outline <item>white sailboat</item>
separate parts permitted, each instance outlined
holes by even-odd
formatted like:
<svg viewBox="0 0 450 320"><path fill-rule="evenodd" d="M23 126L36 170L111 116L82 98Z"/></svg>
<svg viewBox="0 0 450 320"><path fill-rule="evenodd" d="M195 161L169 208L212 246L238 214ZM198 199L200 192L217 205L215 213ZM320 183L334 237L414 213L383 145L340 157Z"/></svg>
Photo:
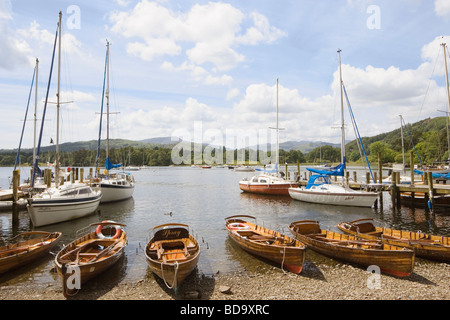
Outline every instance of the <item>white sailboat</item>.
<svg viewBox="0 0 450 320"><path fill-rule="evenodd" d="M298 187L298 184L292 181L289 181L279 176L278 168L279 166L279 135L278 106L278 78L277 81L277 105L276 138L276 163L269 168L264 169L262 174L253 176L250 180L246 179L239 181L239 185L240 189L244 192L268 195L284 195L289 196L288 189L294 187Z"/></svg>
<svg viewBox="0 0 450 320"><path fill-rule="evenodd" d="M99 188L93 188L84 183L73 183L61 184L59 170L60 170L59 155L59 123L60 91L60 69L61 47L61 20L62 14L60 11L58 26L56 34L47 92L41 126L39 140L33 167L33 174L31 182L31 189L33 190L36 180L36 172L38 167L40 146L41 142L50 85L57 39L59 39L58 74L57 105L57 127L56 150L55 186L44 190L43 192L37 193L28 198L28 202L27 209L33 224L36 227L67 221L86 216L94 212L98 207L102 195Z"/></svg>
<svg viewBox="0 0 450 320"><path fill-rule="evenodd" d="M340 50L338 50L339 56L340 83L341 99L341 165L327 170L307 169L318 173L311 176L306 187L289 188L289 194L293 199L306 202L333 205L338 205L362 207L371 207L377 198L377 193L355 190L350 189L343 178L343 185L333 184L329 176L341 176L345 177L346 166L345 145L345 129L343 105L343 87Z"/></svg>
<svg viewBox="0 0 450 320"><path fill-rule="evenodd" d="M109 158L109 99L109 50L110 44L107 40L106 62L105 64L106 88L105 93L107 109L106 115L107 119L106 157L105 166L105 174L97 177L101 179L98 183L102 192L102 196L101 203L119 201L131 198L133 196L135 185L134 176L127 172L116 172L110 173L110 169L120 166L118 165L112 165ZM100 124L98 145L97 158L97 168L98 166L98 160L100 147L101 133L101 129L102 115L100 118ZM101 113L103 113L102 109ZM103 110L103 103L102 108Z"/></svg>

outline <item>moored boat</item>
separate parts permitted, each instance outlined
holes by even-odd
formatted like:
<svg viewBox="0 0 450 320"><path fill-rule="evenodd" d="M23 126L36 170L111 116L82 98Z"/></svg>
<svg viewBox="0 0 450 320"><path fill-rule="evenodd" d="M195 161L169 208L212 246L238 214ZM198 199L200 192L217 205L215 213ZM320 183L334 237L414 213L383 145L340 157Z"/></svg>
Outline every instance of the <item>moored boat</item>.
<svg viewBox="0 0 450 320"><path fill-rule="evenodd" d="M361 191L357 190L353 190L347 187L332 183L330 177L327 175L312 175L309 179L306 187L296 187L288 189L289 194L293 199L301 201L320 204L335 205L361 207L372 207L377 199L378 194L374 192Z"/></svg>
<svg viewBox="0 0 450 320"><path fill-rule="evenodd" d="M298 187L298 184L292 181L289 181L282 178L265 174L261 174L253 177L249 180L245 179L239 181L239 185L240 189L244 192L259 194L270 195L278 195L289 196L288 189Z"/></svg>
<svg viewBox="0 0 450 320"><path fill-rule="evenodd" d="M97 188L90 187L84 183L69 183L53 188L49 188L44 192L36 194L26 200L28 201L27 209L33 224L36 227L58 223L83 217L94 213L98 208L102 195L101 191Z"/></svg>
<svg viewBox="0 0 450 320"><path fill-rule="evenodd" d="M48 254L53 247L59 242L62 234L59 232L32 231L30 232L24 232L11 239L8 240L8 244L0 247L0 274L4 273L12 269L20 267L29 263Z"/></svg>
<svg viewBox="0 0 450 320"><path fill-rule="evenodd" d="M360 219L350 222L341 222L337 227L342 231L348 234L354 235L361 238L368 239L379 239L384 243L412 249L417 257L446 262L450 262L450 237L426 234L421 232L415 232L378 227L374 225L373 219L369 218Z"/></svg>
<svg viewBox="0 0 450 320"><path fill-rule="evenodd" d="M289 227L293 235L299 240L307 245L311 249L329 257L339 260L367 267L374 265L379 267L381 272L401 277L409 276L413 272L415 254L413 250L396 246L385 244L380 241L373 241L361 239L354 236L343 234L321 229L319 221L309 220L292 222Z"/></svg>
<svg viewBox="0 0 450 320"><path fill-rule="evenodd" d="M225 218L225 223L228 233L232 240L244 250L254 255L271 261L292 272L297 274L301 272L304 264L305 259L306 245L295 239L270 229L260 226L255 223L249 221L249 219L255 220L255 217L246 215L236 215Z"/></svg>
<svg viewBox="0 0 450 320"><path fill-rule="evenodd" d="M145 253L147 262L152 272L162 279L167 287L177 292L180 286L187 276L196 268L200 255L200 247L197 241L190 231L188 225L177 223L170 223L157 226L153 228L153 235L146 246Z"/></svg>
<svg viewBox="0 0 450 320"><path fill-rule="evenodd" d="M64 296L67 297L74 295L80 290L82 285L88 281L111 267L123 256L125 248L127 244L127 235L124 229L125 225L112 221L102 221L104 222L94 223L78 232L81 233L88 231L95 226L95 230L82 235L62 249L55 257L55 265L62 282L63 292Z"/></svg>
<svg viewBox="0 0 450 320"><path fill-rule="evenodd" d="M106 105L107 109L106 113L107 119L106 151L105 168L105 175L98 175L95 180L100 188L102 193L101 203L115 202L125 200L130 198L133 196L135 185L135 181L132 174L124 172L112 172L109 170L122 167L122 164L112 164L109 155L109 117L110 113L109 108L109 67L110 61L109 52L110 44L107 40L107 44L105 68L106 91L104 87L102 97L102 101L100 118L99 135L97 147L97 155L96 159L97 175L99 170L98 166L99 162L101 139L103 108L103 97L106 96ZM134 170L132 169L128 168L128 170Z"/></svg>

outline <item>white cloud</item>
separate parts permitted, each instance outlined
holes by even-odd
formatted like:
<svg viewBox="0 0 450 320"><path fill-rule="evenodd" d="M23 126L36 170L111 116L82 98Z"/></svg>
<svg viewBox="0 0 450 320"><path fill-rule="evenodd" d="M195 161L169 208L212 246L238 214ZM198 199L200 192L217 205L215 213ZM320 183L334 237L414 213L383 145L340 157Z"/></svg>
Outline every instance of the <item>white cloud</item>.
<svg viewBox="0 0 450 320"><path fill-rule="evenodd" d="M188 61L190 65L201 66L205 68L213 65L212 69L219 72L232 69L241 63L247 58L236 50L239 45L256 45L260 43L272 43L287 34L270 25L266 17L256 12L247 15L230 4L218 2L210 2L204 5L196 4L186 12L175 12L158 3L142 0L130 11L115 12L110 15L110 20L113 24L111 30L133 41L128 44L127 52L137 56L144 60L149 61L161 56L180 56ZM248 20L252 20L252 25L243 35L241 34L243 23ZM216 79L224 79L216 76ZM212 83L210 78L207 82Z"/></svg>
<svg viewBox="0 0 450 320"><path fill-rule="evenodd" d="M434 2L435 8L435 13L439 16L450 16L450 2L447 0L435 0L435 4Z"/></svg>
<svg viewBox="0 0 450 320"><path fill-rule="evenodd" d="M0 67L7 70L11 70L20 65L27 64L31 64L31 63L27 56L31 51L27 43L19 39L18 38L15 31L12 30L9 26L9 22L12 18L10 12L10 3L7 1L2 1L0 4L0 48L1 46L0 55Z"/></svg>

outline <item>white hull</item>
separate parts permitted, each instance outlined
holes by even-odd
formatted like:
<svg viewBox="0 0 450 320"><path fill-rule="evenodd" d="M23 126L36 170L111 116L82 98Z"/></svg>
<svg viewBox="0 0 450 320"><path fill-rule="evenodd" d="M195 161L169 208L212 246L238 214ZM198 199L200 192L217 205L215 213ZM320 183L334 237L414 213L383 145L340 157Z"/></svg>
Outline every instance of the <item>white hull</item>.
<svg viewBox="0 0 450 320"><path fill-rule="evenodd" d="M128 199L132 197L134 192L134 186L120 186L104 184L102 183L100 186L102 194L101 203L113 202Z"/></svg>
<svg viewBox="0 0 450 320"><path fill-rule="evenodd" d="M290 188L289 193L292 198L296 200L313 203L332 205L352 206L359 207L372 207L378 195L375 193L361 191L356 191L338 186L332 186L332 188L325 188L329 186L328 184L324 187L311 189L299 188Z"/></svg>
<svg viewBox="0 0 450 320"><path fill-rule="evenodd" d="M68 185L57 188L51 188L41 194L28 199L27 209L33 224L36 227L53 224L76 219L86 216L94 212L99 206L102 195L101 190L94 190L84 184Z"/></svg>

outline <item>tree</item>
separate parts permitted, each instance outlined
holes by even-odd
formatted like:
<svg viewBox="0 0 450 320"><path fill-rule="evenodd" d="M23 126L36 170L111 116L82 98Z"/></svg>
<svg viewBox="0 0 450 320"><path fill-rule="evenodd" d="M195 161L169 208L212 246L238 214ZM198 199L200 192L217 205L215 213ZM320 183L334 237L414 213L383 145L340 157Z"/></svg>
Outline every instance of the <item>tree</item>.
<svg viewBox="0 0 450 320"><path fill-rule="evenodd" d="M369 145L370 154L368 158L369 158L369 162L377 162L378 160L378 154L381 153L382 160L384 163L391 162L395 162L395 160L397 153L393 150L390 147L387 143L381 141L377 141Z"/></svg>

